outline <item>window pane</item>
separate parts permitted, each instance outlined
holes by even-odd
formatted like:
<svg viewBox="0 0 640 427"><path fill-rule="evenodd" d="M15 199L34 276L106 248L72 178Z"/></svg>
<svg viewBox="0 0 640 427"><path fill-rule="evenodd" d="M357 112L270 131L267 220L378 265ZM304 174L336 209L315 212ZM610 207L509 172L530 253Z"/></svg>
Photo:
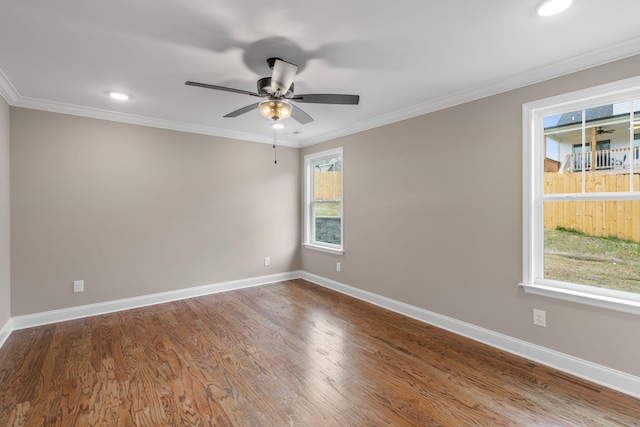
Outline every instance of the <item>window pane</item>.
<svg viewBox="0 0 640 427"><path fill-rule="evenodd" d="M544 202L544 278L611 289L640 293L640 201L602 201Z"/></svg>
<svg viewBox="0 0 640 427"><path fill-rule="evenodd" d="M331 159L325 159L314 163L314 174L315 180L314 187L315 191L314 198L316 200L341 200L341 158L333 158Z"/></svg>
<svg viewBox="0 0 640 427"><path fill-rule="evenodd" d="M341 192L342 166L342 160L341 156L320 159L313 162L314 190L312 205L313 213L313 241L320 243L324 243L338 245L342 245L341 228L341 214L342 196Z"/></svg>
<svg viewBox="0 0 640 427"><path fill-rule="evenodd" d="M316 241L325 243L336 244L340 244L341 220L340 216L341 210L341 202L317 202L314 204L315 230Z"/></svg>
<svg viewBox="0 0 640 427"><path fill-rule="evenodd" d="M631 183L632 173L640 172L640 150L634 147L635 142L631 138L631 101L604 105L580 111L570 112L544 118L544 152L545 194L613 192L632 191ZM565 175L576 175L571 177L550 176L550 174ZM618 177L606 177L601 175L623 175L622 179ZM634 184L633 191L640 191ZM582 122L583 115L585 121L584 126Z"/></svg>
<svg viewBox="0 0 640 427"><path fill-rule="evenodd" d="M545 181L553 181L554 177L549 174L562 174L578 172L582 172L582 162L584 157L582 154L582 111L575 111L546 117L544 119L544 151L543 149ZM577 186L570 190L554 186L545 186L545 193L553 192L557 193L576 192L582 192L581 177L580 182ZM584 150L586 151L590 150L588 146Z"/></svg>

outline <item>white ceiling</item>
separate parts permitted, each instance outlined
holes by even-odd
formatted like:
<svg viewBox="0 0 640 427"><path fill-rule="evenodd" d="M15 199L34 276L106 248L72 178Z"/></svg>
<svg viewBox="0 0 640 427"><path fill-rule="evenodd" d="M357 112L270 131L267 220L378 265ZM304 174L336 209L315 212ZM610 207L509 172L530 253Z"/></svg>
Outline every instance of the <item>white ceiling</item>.
<svg viewBox="0 0 640 427"><path fill-rule="evenodd" d="M271 75L265 58L274 56L299 65L295 93L344 93L360 95L360 106L298 104L316 121L303 126L289 118L278 137L279 143L295 146L305 146L596 65L640 53L640 0L574 0L573 6L561 15L544 18L534 13L538 0L352 0L299 1L295 0L0 0L0 94L12 105L261 142L272 141L271 125L254 110L237 118L222 118L226 113L256 102L256 97L183 85L188 80L255 91L257 78ZM130 101L118 102L105 95L113 89L133 95Z"/></svg>

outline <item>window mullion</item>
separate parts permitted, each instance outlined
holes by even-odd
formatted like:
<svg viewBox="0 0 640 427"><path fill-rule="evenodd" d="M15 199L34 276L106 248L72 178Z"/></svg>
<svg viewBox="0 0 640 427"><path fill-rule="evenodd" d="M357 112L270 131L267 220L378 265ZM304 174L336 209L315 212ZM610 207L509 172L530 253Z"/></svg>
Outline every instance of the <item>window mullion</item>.
<svg viewBox="0 0 640 427"><path fill-rule="evenodd" d="M634 166L635 162L634 141L635 113L635 101L633 98L631 101L630 122L629 131L630 135L629 139L630 151L629 161L630 169L629 177L630 181L630 188L629 186L631 192L635 191L634 186Z"/></svg>
<svg viewBox="0 0 640 427"><path fill-rule="evenodd" d="M582 148L581 163L582 167L581 170L582 178L581 189L581 193L586 193L586 109L583 109L582 112ZM595 147L591 147L592 151Z"/></svg>
<svg viewBox="0 0 640 427"><path fill-rule="evenodd" d="M610 201L623 200L621 201L630 200L640 200L640 192L632 192L616 192L586 193L549 194L542 195L541 199L546 202L579 201Z"/></svg>

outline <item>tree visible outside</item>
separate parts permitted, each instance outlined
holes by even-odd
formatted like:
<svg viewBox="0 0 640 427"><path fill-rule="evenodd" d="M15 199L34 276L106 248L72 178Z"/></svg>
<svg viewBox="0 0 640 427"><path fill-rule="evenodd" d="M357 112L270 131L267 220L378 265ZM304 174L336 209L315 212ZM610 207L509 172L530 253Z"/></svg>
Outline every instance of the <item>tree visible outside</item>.
<svg viewBox="0 0 640 427"><path fill-rule="evenodd" d="M596 237L587 235L581 232L562 228L545 230L544 278L629 292L640 293L640 243L609 237Z"/></svg>

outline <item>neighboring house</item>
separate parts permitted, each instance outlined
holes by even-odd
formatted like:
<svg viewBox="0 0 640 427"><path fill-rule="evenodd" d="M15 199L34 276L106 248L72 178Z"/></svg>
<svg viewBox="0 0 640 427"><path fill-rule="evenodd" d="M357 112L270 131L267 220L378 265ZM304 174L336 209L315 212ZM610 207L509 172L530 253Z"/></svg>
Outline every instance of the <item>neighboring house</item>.
<svg viewBox="0 0 640 427"><path fill-rule="evenodd" d="M557 171L561 173L566 172L581 172L583 167L588 171L600 171L614 173L628 173L631 166L640 173L640 125L636 119L633 129L633 148L630 143L631 131L631 103L622 103L601 106L585 110L584 120L586 129L583 148L582 119L582 111L571 112L545 118L545 134L548 146L551 141L556 142L558 147L558 158ZM640 117L640 101L635 101L635 116ZM592 144L596 146L595 154L591 149ZM553 164L553 160L549 159L546 163ZM545 171L554 171L549 169Z"/></svg>

